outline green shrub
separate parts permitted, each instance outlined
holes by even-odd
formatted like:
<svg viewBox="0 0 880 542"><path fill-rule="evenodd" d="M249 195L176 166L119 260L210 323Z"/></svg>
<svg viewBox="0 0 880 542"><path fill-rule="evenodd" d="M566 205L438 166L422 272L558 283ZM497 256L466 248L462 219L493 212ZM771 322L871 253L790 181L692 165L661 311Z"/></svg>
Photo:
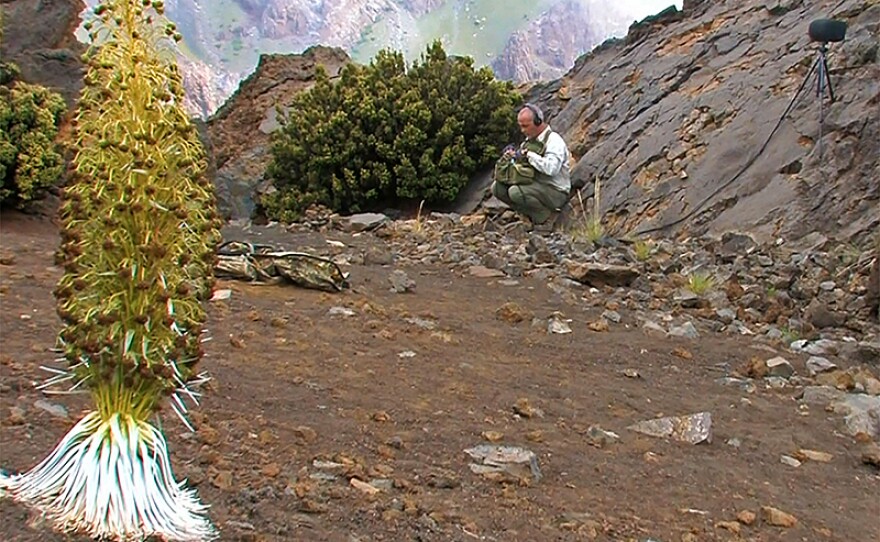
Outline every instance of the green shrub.
<svg viewBox="0 0 880 542"><path fill-rule="evenodd" d="M520 99L510 83L496 81L488 68L475 70L471 57L448 57L438 41L428 47L425 54L407 70L402 54L383 49L367 67L351 63L342 68L338 82L334 82L320 69L314 87L298 96L273 139L273 159L267 171L277 191L262 200L268 216L285 221L295 220L312 203L323 204L339 212L357 212L405 200L452 201L474 173L494 162L501 147L517 137L514 108Z"/></svg>
<svg viewBox="0 0 880 542"><path fill-rule="evenodd" d="M66 108L63 97L41 86L12 81L8 85L0 86L0 204L11 202L19 205L34 199L41 190L57 183L64 171L64 161L60 147L55 141L59 125ZM0 65L0 79L13 79L17 71L13 64Z"/></svg>

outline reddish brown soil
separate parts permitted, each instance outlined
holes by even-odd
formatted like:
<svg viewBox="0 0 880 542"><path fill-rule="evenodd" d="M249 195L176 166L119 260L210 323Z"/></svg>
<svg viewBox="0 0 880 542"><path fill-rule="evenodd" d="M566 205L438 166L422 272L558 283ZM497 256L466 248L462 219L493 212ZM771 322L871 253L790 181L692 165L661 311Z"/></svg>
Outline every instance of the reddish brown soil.
<svg viewBox="0 0 880 542"><path fill-rule="evenodd" d="M404 268L418 284L413 294L393 294L387 286L388 266L353 266L352 290L337 295L291 287L221 283L234 291L229 302L211 303L212 341L204 365L214 378L193 418L199 429L194 437L169 413L162 416L177 474L194 482L224 540L297 541L396 541L717 540L861 542L880 539L880 482L875 471L859 463L859 444L841 434L841 421L820 409L799 410L793 390L747 392L714 381L754 355L773 357L750 339L707 334L698 342L647 337L630 313L608 333L590 331L586 325L599 314L560 298L539 281L524 279L512 287L495 280L456 276L442 267ZM52 263L58 233L50 223L6 213L0 231L0 253L15 255L10 265L0 265L0 362L0 464L13 472L28 469L49 452L88 404L84 398L49 398L69 408L71 419L61 420L33 406L42 395L32 385L46 376L37 367L53 360L51 349L60 326L51 292L60 272ZM464 449L483 442L487 430L504 434L501 443L525 446L538 454L544 478L531 486L506 485L471 474ZM706 410L714 415L714 442L695 446L647 437L626 429L630 423L660 415L686 414ZM0 538L8 542L79 540L51 532L20 505L0 500ZM557 310L572 319L572 334L550 335L527 320L514 325L496 318L495 309L512 300L544 319ZM831 463L806 462L796 469L780 463L780 456L804 447L834 454ZM310 479L316 457L349 463L347 472L331 483ZM799 521L790 529L761 522L760 508L768 504L794 515ZM350 477L392 479L394 485L371 497L349 483ZM594 423L621 436L620 441L601 448L591 446L585 430ZM736 535L720 526L745 509L758 513L759 520ZM513 405L523 397L544 416L516 417ZM410 315L434 319L438 328L428 331L405 321ZM334 305L355 309L354 317L328 315ZM10 413L13 406L26 410L25 423L14 424ZM335 237L356 244L381 242L371 238ZM803 359L785 354L803 374ZM676 348L689 351L693 360L673 355ZM641 379L624 376L626 368L638 369ZM320 236L300 240L321 247ZM733 437L742 440L739 449L725 443Z"/></svg>

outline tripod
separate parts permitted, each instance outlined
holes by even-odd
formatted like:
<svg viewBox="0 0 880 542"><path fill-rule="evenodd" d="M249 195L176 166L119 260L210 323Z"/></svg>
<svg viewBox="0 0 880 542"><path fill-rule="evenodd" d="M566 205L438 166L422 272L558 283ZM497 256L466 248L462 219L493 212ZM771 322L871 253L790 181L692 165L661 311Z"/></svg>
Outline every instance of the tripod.
<svg viewBox="0 0 880 542"><path fill-rule="evenodd" d="M835 102L835 97L833 87L828 69L826 57L827 51L827 43L824 42L819 45L819 53L811 71L818 70L816 89L816 95L819 99L820 112L819 133L818 145L819 159L821 161L823 149L824 108L824 102L826 83L831 103ZM809 73L807 77L809 80Z"/></svg>

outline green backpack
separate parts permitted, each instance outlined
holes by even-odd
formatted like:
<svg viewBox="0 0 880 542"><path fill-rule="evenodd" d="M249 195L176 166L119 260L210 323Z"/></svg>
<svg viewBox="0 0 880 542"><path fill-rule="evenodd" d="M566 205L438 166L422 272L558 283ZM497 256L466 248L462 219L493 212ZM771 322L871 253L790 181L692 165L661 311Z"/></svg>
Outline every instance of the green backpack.
<svg viewBox="0 0 880 542"><path fill-rule="evenodd" d="M495 165L493 179L496 182L507 185L528 184L534 182L539 173L528 161L526 155L528 151L536 152L543 156L546 149L546 141L543 143L537 140L527 140L522 143L520 147L521 157L517 159L513 157L503 157L499 158Z"/></svg>

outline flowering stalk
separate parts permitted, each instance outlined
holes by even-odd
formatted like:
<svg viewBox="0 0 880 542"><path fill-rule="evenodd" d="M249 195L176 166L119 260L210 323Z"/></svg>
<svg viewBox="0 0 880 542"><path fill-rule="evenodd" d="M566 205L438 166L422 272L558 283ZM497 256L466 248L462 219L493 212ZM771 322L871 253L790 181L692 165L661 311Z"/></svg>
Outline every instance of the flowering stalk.
<svg viewBox="0 0 880 542"><path fill-rule="evenodd" d="M195 387L206 379L195 370L202 353L204 310L201 303L210 295L219 224L212 185L204 176L204 153L195 130L182 107L183 87L171 50L162 47L168 38L180 39L173 26L163 19L163 3L149 0L105 0L93 10L97 18L87 25L93 42L75 124L74 175L65 192L61 213L63 273L55 292L64 326L59 336L68 368L50 370L53 374L41 388L67 384L67 392L88 391L97 407L77 423L45 460L26 473L0 477L0 492L39 510L61 530L79 532L102 539L139 540L150 537L184 541L212 540L217 535L195 493L174 480L163 433L149 421L165 401L186 424L186 399L198 403Z"/></svg>

